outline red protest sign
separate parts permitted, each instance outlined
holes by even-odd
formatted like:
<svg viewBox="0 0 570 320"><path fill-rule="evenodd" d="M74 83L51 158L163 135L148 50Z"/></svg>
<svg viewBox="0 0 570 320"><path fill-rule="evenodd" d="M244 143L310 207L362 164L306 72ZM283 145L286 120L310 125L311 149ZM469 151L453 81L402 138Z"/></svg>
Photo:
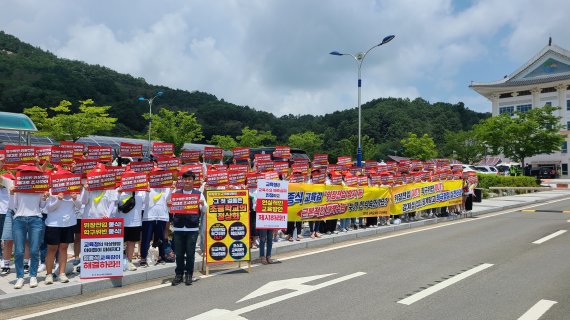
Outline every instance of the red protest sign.
<svg viewBox="0 0 570 320"><path fill-rule="evenodd" d="M170 213L179 214L199 214L199 206L200 194L190 194L174 193L171 197Z"/></svg>
<svg viewBox="0 0 570 320"><path fill-rule="evenodd" d="M244 147L240 147L238 148L233 148L232 151L234 160L245 160L249 159L250 155L250 148Z"/></svg>
<svg viewBox="0 0 570 320"><path fill-rule="evenodd" d="M124 192L147 191L149 187L148 177L146 173L142 172L127 172L122 174L121 179L121 191Z"/></svg>
<svg viewBox="0 0 570 320"><path fill-rule="evenodd" d="M176 175L176 171L174 170L170 170L166 171L154 171L150 173L149 174L149 187L152 188L170 188L173 184L175 180Z"/></svg>
<svg viewBox="0 0 570 320"><path fill-rule="evenodd" d="M204 148L204 153L203 158L206 159L223 159L223 149L218 147L208 147L208 146Z"/></svg>
<svg viewBox="0 0 570 320"><path fill-rule="evenodd" d="M229 167L229 171L239 171L248 172L249 166L245 164L230 164Z"/></svg>
<svg viewBox="0 0 570 320"><path fill-rule="evenodd" d="M15 188L14 192L29 193L43 193L49 191L49 175L43 172L29 171L19 171L16 173Z"/></svg>
<svg viewBox="0 0 570 320"><path fill-rule="evenodd" d="M69 149L73 149L73 157L75 158L79 158L83 157L85 148L84 144L66 141L60 141L60 147Z"/></svg>
<svg viewBox="0 0 570 320"><path fill-rule="evenodd" d="M89 191L100 190L110 190L115 189L116 185L115 174L111 172L107 171L102 171L98 172L94 171L90 171L92 172L87 173L87 182Z"/></svg>
<svg viewBox="0 0 570 320"><path fill-rule="evenodd" d="M209 169L221 171L227 171L227 168L225 164L214 164L210 166L207 168Z"/></svg>
<svg viewBox="0 0 570 320"><path fill-rule="evenodd" d="M274 170L274 162L270 160L258 160L260 161L256 161L256 167L257 171L270 171Z"/></svg>
<svg viewBox="0 0 570 320"><path fill-rule="evenodd" d="M115 178L116 183L120 183L120 181L122 174L126 171L126 167L118 166L106 166L105 169L110 173L114 174Z"/></svg>
<svg viewBox="0 0 570 320"><path fill-rule="evenodd" d="M172 143L160 142L153 142L152 145L152 155L157 156L172 156L174 153L174 146Z"/></svg>
<svg viewBox="0 0 570 320"><path fill-rule="evenodd" d="M82 183L82 179L81 174L76 174L71 173L67 174L55 174L51 176L50 181L51 193L54 194L62 193L64 194L77 193L81 193Z"/></svg>
<svg viewBox="0 0 570 320"><path fill-rule="evenodd" d="M257 188L257 183L258 179L264 179L264 175L259 173L253 172L248 172L246 177L247 187L251 189L253 188Z"/></svg>
<svg viewBox="0 0 570 320"><path fill-rule="evenodd" d="M42 162L49 161L51 156L51 152L52 146L35 146L36 155L39 159L41 163Z"/></svg>
<svg viewBox="0 0 570 320"><path fill-rule="evenodd" d="M313 160L313 164L316 165L328 165L328 154L314 154Z"/></svg>
<svg viewBox="0 0 570 320"><path fill-rule="evenodd" d="M326 176L324 172L313 172L311 176L311 182L314 184L324 184L326 180Z"/></svg>
<svg viewBox="0 0 570 320"><path fill-rule="evenodd" d="M119 153L120 157L142 158L142 144L130 144L132 143L121 142L120 145L120 151Z"/></svg>
<svg viewBox="0 0 570 320"><path fill-rule="evenodd" d="M154 167L154 163L149 161L146 161L142 162L131 162L129 163L131 170L135 171L136 172L142 172L147 173L151 172Z"/></svg>
<svg viewBox="0 0 570 320"><path fill-rule="evenodd" d="M86 158L88 159L92 159L96 160L100 162L111 162L113 157L112 154L112 148L109 146L89 146L88 145Z"/></svg>
<svg viewBox="0 0 570 320"><path fill-rule="evenodd" d="M74 161L73 157L74 153L74 150L70 148L63 147L57 146L53 146L51 150L51 157L50 161L52 164L69 165Z"/></svg>
<svg viewBox="0 0 570 320"><path fill-rule="evenodd" d="M240 186L245 185L247 172L246 171L242 171L230 170L228 173L228 184L231 186Z"/></svg>
<svg viewBox="0 0 570 320"><path fill-rule="evenodd" d="M255 154L254 157L254 163L257 163L259 161L271 161L271 155L269 154Z"/></svg>
<svg viewBox="0 0 570 320"><path fill-rule="evenodd" d="M74 172L76 173L85 175L87 173L96 168L97 164L97 160L91 159L76 159L75 162L76 163Z"/></svg>
<svg viewBox="0 0 570 320"><path fill-rule="evenodd" d="M277 171L279 173L283 174L287 174L289 169L289 164L287 161L281 162L282 161L277 162L277 160L274 164L273 170Z"/></svg>
<svg viewBox="0 0 570 320"><path fill-rule="evenodd" d="M27 146L5 145L5 164L12 167L22 164L35 164L35 158L36 154L34 146Z"/></svg>
<svg viewBox="0 0 570 320"><path fill-rule="evenodd" d="M309 171L309 166L307 162L303 163L296 163L292 164L292 172L298 171L306 175Z"/></svg>
<svg viewBox="0 0 570 320"><path fill-rule="evenodd" d="M366 176L358 176L357 179L358 182L357 182L359 186L368 186L368 177Z"/></svg>
<svg viewBox="0 0 570 320"><path fill-rule="evenodd" d="M279 174L275 171L265 171L267 172L263 172L263 179L270 180L279 180Z"/></svg>
<svg viewBox="0 0 570 320"><path fill-rule="evenodd" d="M198 163L199 161L200 151L198 150L182 150L180 158L182 163Z"/></svg>
<svg viewBox="0 0 570 320"><path fill-rule="evenodd" d="M273 153L273 157L278 158L287 158L287 159L291 157L290 147L288 146L276 146L274 151Z"/></svg>
<svg viewBox="0 0 570 320"><path fill-rule="evenodd" d="M218 187L227 185L228 181L228 172L226 171L216 171L210 170L212 171L207 171L206 178L206 182L207 186L214 187Z"/></svg>
<svg viewBox="0 0 570 320"><path fill-rule="evenodd" d="M157 167L163 170L177 170L180 165L180 159L175 157L170 157L168 158L158 158L157 161Z"/></svg>
<svg viewBox="0 0 570 320"><path fill-rule="evenodd" d="M348 166L352 165L352 160L351 156L339 156L337 159L337 164L343 166Z"/></svg>

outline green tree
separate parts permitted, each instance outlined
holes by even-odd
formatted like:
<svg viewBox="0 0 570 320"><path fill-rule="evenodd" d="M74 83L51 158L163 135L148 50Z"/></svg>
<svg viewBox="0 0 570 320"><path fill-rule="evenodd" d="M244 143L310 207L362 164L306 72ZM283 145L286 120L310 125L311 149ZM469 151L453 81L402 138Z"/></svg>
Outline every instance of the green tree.
<svg viewBox="0 0 570 320"><path fill-rule="evenodd" d="M462 131L454 132L446 130L444 134L444 143L442 147L442 154L447 157L455 159L467 164L480 161L485 153L486 153L485 146L478 138L473 131Z"/></svg>
<svg viewBox="0 0 570 320"><path fill-rule="evenodd" d="M565 127L560 122L560 118L553 113L561 108L546 105L546 106L532 109L526 112L515 112L513 116L506 113L485 120L475 126L475 131L480 140L485 142L491 149L493 154L502 154L506 157L521 163L524 167L524 159L539 154L547 154L561 149L561 146L565 139L565 136L560 134L560 130Z"/></svg>
<svg viewBox="0 0 570 320"><path fill-rule="evenodd" d="M224 150L230 150L238 146L238 145L234 138L230 136L226 135L225 136L219 135L213 135L211 139L210 138L209 143L216 145L216 146L221 148Z"/></svg>
<svg viewBox="0 0 570 320"><path fill-rule="evenodd" d="M437 152L435 143L431 137L427 134L423 134L420 138L414 133L408 133L408 137L401 140L404 150L404 155L411 158L416 159L426 160L431 159L437 156Z"/></svg>
<svg viewBox="0 0 570 320"><path fill-rule="evenodd" d="M349 138L345 138L339 141L336 149L335 156L344 156L351 155L355 161L358 143L358 138L355 134ZM363 156L363 160L372 160L378 158L379 149L379 145L375 143L374 138L369 137L368 135L363 135L361 141L362 152Z"/></svg>
<svg viewBox="0 0 570 320"><path fill-rule="evenodd" d="M111 118L107 112L112 106L95 106L93 100L89 99L88 100L80 101L79 112L74 112L71 107L72 103L66 100L62 100L58 106L47 109L42 107L36 106L24 109L24 113L32 119L39 130L38 135L51 137L57 140L70 140L75 141L82 137L94 134L100 131L110 130L114 128L117 118Z"/></svg>
<svg viewBox="0 0 570 320"><path fill-rule="evenodd" d="M269 131L260 131L253 129L248 128L250 127L246 127L242 129L242 135L236 137L240 147L258 147L262 146L267 143L275 143L276 137Z"/></svg>
<svg viewBox="0 0 570 320"><path fill-rule="evenodd" d="M301 149L307 152L311 156L322 151L323 141L324 134L317 134L311 131L306 131L306 132L295 134L290 135L288 141L288 146Z"/></svg>
<svg viewBox="0 0 570 320"><path fill-rule="evenodd" d="M175 153L179 154L185 143L195 142L203 139L202 128L198 122L194 114L182 111L172 111L162 107L158 113L153 115L152 118L151 134L153 138L166 142L174 143ZM143 116L147 119L150 117L148 113Z"/></svg>

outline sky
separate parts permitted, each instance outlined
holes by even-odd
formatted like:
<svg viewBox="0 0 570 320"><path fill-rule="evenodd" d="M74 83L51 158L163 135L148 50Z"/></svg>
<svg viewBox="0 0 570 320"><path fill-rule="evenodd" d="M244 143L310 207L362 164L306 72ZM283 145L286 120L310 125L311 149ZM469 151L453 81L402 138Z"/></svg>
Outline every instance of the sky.
<svg viewBox="0 0 570 320"><path fill-rule="evenodd" d="M430 102L464 103L469 109L481 112L490 112L492 103L469 88L470 81L485 82L496 81L515 71L547 45L549 35L557 45L570 50L569 22L570 1L566 0L218 0L98 0L0 0L0 29L26 42L62 57L105 66L120 72L143 78L150 84L185 90L208 92L228 102L281 115L324 114L357 106L358 64L351 56L330 56L331 51L354 54L368 50L379 43L386 35L395 35L394 40L370 51L362 62L362 103L381 97L422 98Z"/></svg>

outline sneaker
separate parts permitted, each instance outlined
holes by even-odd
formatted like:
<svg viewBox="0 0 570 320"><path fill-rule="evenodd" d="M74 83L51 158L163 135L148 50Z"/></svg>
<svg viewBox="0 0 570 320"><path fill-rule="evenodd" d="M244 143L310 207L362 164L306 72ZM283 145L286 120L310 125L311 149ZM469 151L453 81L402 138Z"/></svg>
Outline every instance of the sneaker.
<svg viewBox="0 0 570 320"><path fill-rule="evenodd" d="M191 274L187 273L185 275L185 285L191 285L193 281L192 276Z"/></svg>
<svg viewBox="0 0 570 320"><path fill-rule="evenodd" d="M161 259L157 261L155 265L165 265L166 263L165 259Z"/></svg>
<svg viewBox="0 0 570 320"><path fill-rule="evenodd" d="M74 259L72 262L73 266L76 266L80 264L80 259Z"/></svg>
<svg viewBox="0 0 570 320"><path fill-rule="evenodd" d="M14 289L21 289L23 287L24 283L24 278L18 278L14 286Z"/></svg>
<svg viewBox="0 0 570 320"><path fill-rule="evenodd" d="M46 269L46 268L45 264L41 263L43 264L40 264L37 271L38 273L41 272L45 271Z"/></svg>
<svg viewBox="0 0 570 320"><path fill-rule="evenodd" d="M60 283L68 283L69 281L69 280L65 273L63 273L59 275L59 279Z"/></svg>
<svg viewBox="0 0 570 320"><path fill-rule="evenodd" d="M24 272L25 274L29 273L29 266L30 265L26 264L24 266Z"/></svg>
<svg viewBox="0 0 570 320"><path fill-rule="evenodd" d="M141 260L139 264L141 268L147 268L148 266L147 262L145 261L147 260Z"/></svg>
<svg viewBox="0 0 570 320"><path fill-rule="evenodd" d="M176 286L181 283L182 283L183 279L183 275L181 274L177 274L172 281L172 286Z"/></svg>
<svg viewBox="0 0 570 320"><path fill-rule="evenodd" d="M48 274L47 276L46 274L45 280L45 284L48 285L53 284L53 276L52 274Z"/></svg>
<svg viewBox="0 0 570 320"><path fill-rule="evenodd" d="M10 267L8 266L4 266L6 267L1 268L0 273L1 276L5 276L9 274L10 272Z"/></svg>
<svg viewBox="0 0 570 320"><path fill-rule="evenodd" d="M128 263L128 269L126 270L131 271L136 271L137 269L137 267L131 262Z"/></svg>
<svg viewBox="0 0 570 320"><path fill-rule="evenodd" d="M30 277L30 283L29 281L30 288L34 288L37 287L38 284L37 277Z"/></svg>

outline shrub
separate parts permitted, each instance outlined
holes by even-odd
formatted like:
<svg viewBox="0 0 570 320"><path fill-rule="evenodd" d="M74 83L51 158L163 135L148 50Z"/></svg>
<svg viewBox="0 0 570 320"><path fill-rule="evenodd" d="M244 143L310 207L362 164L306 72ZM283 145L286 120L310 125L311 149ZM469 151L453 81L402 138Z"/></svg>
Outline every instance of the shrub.
<svg viewBox="0 0 570 320"><path fill-rule="evenodd" d="M479 183L478 184L478 188L482 188L486 189L490 187L539 187L540 185L535 177L521 176L505 176L482 174L478 174Z"/></svg>

